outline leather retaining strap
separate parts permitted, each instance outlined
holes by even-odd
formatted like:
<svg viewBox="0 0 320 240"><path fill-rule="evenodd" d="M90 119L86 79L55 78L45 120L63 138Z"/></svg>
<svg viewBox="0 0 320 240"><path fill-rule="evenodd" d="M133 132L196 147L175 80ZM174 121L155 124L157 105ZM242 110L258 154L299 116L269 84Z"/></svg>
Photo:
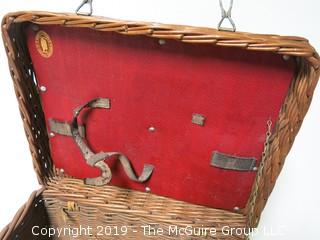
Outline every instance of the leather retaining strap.
<svg viewBox="0 0 320 240"><path fill-rule="evenodd" d="M58 121L54 119L49 119L49 123L50 129L52 134L53 133L65 136L70 136L71 138L72 134L71 131L71 127L69 123L68 122ZM79 126L79 130L80 136L84 138L85 136L85 126Z"/></svg>
<svg viewBox="0 0 320 240"><path fill-rule="evenodd" d="M215 151L213 154L211 161L211 166L223 169L239 171L255 171L257 170L256 163L256 158L252 157L251 158L241 157L229 155Z"/></svg>
<svg viewBox="0 0 320 240"><path fill-rule="evenodd" d="M117 157L123 167L125 172L129 178L133 181L141 183L147 181L150 177L153 171L154 167L148 164L145 164L141 175L137 177L128 158L123 154L119 152L104 152L94 153L88 146L85 142L84 138L82 138L81 128L78 124L78 117L82 111L86 108L95 108L110 109L110 99L104 98L96 98L79 107L74 110L73 119L71 124L65 123L59 124L66 129L70 128L71 135L82 153L88 165L99 168L102 173L100 177L94 178L85 178L85 184L90 185L100 186L108 184L112 180L112 175L110 167L106 163L105 161L112 157ZM49 122L52 130L59 134L59 129L54 129L58 125L55 123L60 123L55 120L50 120ZM69 127L64 126L68 125Z"/></svg>

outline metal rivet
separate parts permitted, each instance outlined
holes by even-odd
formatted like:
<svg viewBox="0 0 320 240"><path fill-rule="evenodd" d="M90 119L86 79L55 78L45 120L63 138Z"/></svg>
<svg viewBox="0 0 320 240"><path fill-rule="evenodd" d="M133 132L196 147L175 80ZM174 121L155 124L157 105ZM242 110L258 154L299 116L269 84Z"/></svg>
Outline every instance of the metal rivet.
<svg viewBox="0 0 320 240"><path fill-rule="evenodd" d="M234 212L239 212L240 210L240 208L236 206L235 208L234 206Z"/></svg>
<svg viewBox="0 0 320 240"><path fill-rule="evenodd" d="M152 126L150 127L149 127L148 131L151 132L155 132L156 130L156 128Z"/></svg>
<svg viewBox="0 0 320 240"><path fill-rule="evenodd" d="M44 86L40 86L40 91L42 92L46 92L47 90L48 89Z"/></svg>
<svg viewBox="0 0 320 240"><path fill-rule="evenodd" d="M52 132L50 132L49 135L51 137L55 137L55 134Z"/></svg>
<svg viewBox="0 0 320 240"><path fill-rule="evenodd" d="M145 192L149 193L150 191L151 193L151 189L148 187L146 187L145 190Z"/></svg>
<svg viewBox="0 0 320 240"><path fill-rule="evenodd" d="M288 61L290 58L290 56L288 55L283 55L283 59L286 61Z"/></svg>
<svg viewBox="0 0 320 240"><path fill-rule="evenodd" d="M64 173L65 172L64 169L60 169L60 173Z"/></svg>
<svg viewBox="0 0 320 240"><path fill-rule="evenodd" d="M205 122L205 118L206 120L205 116L204 116L200 114L193 114L192 117L192 123L197 125L204 126Z"/></svg>
<svg viewBox="0 0 320 240"><path fill-rule="evenodd" d="M35 31L36 32L40 30L38 29L40 29L38 25L34 24L32 24L32 27L31 27L33 31Z"/></svg>
<svg viewBox="0 0 320 240"><path fill-rule="evenodd" d="M253 167L253 171L257 171L258 169L258 167Z"/></svg>
<svg viewBox="0 0 320 240"><path fill-rule="evenodd" d="M162 39L158 39L160 40L158 41L160 45L162 45L166 44L166 40Z"/></svg>

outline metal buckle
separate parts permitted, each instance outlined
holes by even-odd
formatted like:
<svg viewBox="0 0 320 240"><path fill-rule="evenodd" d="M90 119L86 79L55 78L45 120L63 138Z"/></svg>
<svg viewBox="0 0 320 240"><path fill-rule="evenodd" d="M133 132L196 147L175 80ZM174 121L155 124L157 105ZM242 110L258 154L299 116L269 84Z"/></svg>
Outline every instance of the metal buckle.
<svg viewBox="0 0 320 240"><path fill-rule="evenodd" d="M91 16L93 12L93 0L83 0L83 1L76 10L76 14L79 15ZM83 8L87 3L89 6L89 12L80 12L81 8Z"/></svg>
<svg viewBox="0 0 320 240"><path fill-rule="evenodd" d="M220 4L221 11L222 17L218 25L218 30L221 31L230 31L235 32L236 30L236 26L231 16L231 13L233 5L233 0L230 0L230 2L229 9L227 10L224 8L222 0L219 0ZM232 28L226 28L221 26L225 19L229 19L228 20L232 26Z"/></svg>

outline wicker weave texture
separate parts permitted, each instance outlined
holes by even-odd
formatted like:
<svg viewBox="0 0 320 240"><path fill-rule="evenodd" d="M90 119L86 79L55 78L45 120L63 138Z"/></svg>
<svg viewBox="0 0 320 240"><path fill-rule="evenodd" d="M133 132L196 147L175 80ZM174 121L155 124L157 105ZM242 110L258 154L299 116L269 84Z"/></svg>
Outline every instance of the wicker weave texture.
<svg viewBox="0 0 320 240"><path fill-rule="evenodd" d="M246 228L246 217L240 214L231 213L223 210L212 209L166 198L147 193L134 191L111 186L103 187L95 187L84 185L81 180L66 178L58 178L49 183L47 190L44 191L43 196L45 203L52 225L57 227L66 226L70 226L76 228L80 226L89 226L93 227L93 236L80 236L80 239L96 239L101 227L110 226L117 227L120 233L122 227L128 228L128 234L124 234L121 239L144 239L152 236L148 231L144 232L142 226L150 225L156 228L165 229L164 235L157 235L152 237L158 239L190 239L190 236L176 236L174 231L169 234L170 226L176 226L180 228L191 226L196 229L210 228L214 227L217 231L216 237L220 239L244 239L244 236L227 236L221 232L222 227ZM102 232L99 239L118 239L118 236L109 236ZM203 239L204 237L213 238L208 235L194 236L193 239ZM71 203L76 204L72 211L68 206Z"/></svg>
<svg viewBox="0 0 320 240"><path fill-rule="evenodd" d="M128 35L143 35L157 38L170 39L193 44L212 44L224 47L236 47L256 51L266 51L296 57L297 67L294 80L292 84L275 126L266 160L260 167L247 207L240 218L245 217L247 225L252 227L257 226L260 215L272 190L296 135L302 123L304 117L309 107L313 93L319 77L320 60L318 55L306 39L295 37L284 37L273 35L264 35L245 33L235 33L219 31L213 29L139 22L122 21L103 18L80 16L69 14L62 14L42 12L20 12L7 15L2 21L2 31L10 68L22 118L33 158L34 167L41 183L47 187L46 193L49 200L50 191L54 188L62 191L65 181L50 183L55 174L54 167L51 159L45 122L39 97L37 85L34 80L32 64L25 43L23 32L24 24L31 22L36 24L47 25L61 25L67 27L84 27L99 31L112 31ZM65 193L70 199L50 196L53 202L52 209L47 205L50 216L57 221L56 224L60 224L58 216L54 218L50 212L55 211L55 205L65 205L67 201L77 199L74 193ZM227 222L233 218L224 211L205 208L205 211L210 212L223 222ZM128 204L134 206L135 199L130 198L132 203L126 203L128 198L124 199L120 193L118 205ZM76 182L72 184L68 182L70 188L75 188L82 192L87 188ZM157 214L156 220L160 222L164 219L171 221L167 215ZM101 204L105 207L99 200L99 196L96 194L97 200L89 202L99 208ZM161 207L163 203L157 204L151 200L154 208ZM128 213L125 217L128 221L134 217ZM86 205L90 203L82 199L80 204ZM146 210L144 218L149 219L150 215ZM136 198L141 197L140 193L132 193ZM181 203L175 207L182 208L185 205ZM92 189L93 193L100 190ZM162 199L160 196L155 199ZM15 228L11 226L11 230Z"/></svg>
<svg viewBox="0 0 320 240"><path fill-rule="evenodd" d="M32 193L29 199L19 210L14 217L10 224L7 225L0 233L0 240L15 239L24 239L33 238L32 234L31 229L34 225L44 226L48 223L47 219L47 215L44 209L44 203L41 197L42 195L43 189L38 190ZM35 238L40 239L41 238Z"/></svg>

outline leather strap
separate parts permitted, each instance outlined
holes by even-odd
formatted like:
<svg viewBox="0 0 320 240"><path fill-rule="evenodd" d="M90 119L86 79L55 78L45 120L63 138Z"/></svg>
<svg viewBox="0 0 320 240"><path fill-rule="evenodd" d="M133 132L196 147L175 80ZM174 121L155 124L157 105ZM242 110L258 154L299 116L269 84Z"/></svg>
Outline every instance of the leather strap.
<svg viewBox="0 0 320 240"><path fill-rule="evenodd" d="M250 158L241 157L224 154L216 151L213 154L211 161L211 166L215 167L229 170L242 171L254 171L256 168L256 159L252 157Z"/></svg>
<svg viewBox="0 0 320 240"><path fill-rule="evenodd" d="M137 177L128 158L123 154L119 152L103 152L95 153L90 149L81 136L79 130L78 121L78 117L83 109L88 108L95 108L110 109L110 99L104 98L96 98L79 107L74 111L73 118L71 125L70 124L72 137L82 153L87 163L91 166L97 167L101 170L102 174L99 178L89 178L85 179L85 183L89 185L94 185L99 186L104 185L110 182L112 177L111 169L109 167L104 161L107 160L111 157L117 157L120 161L128 177L133 181L141 183L147 181L150 177L153 171L154 167L149 164L145 164L141 176Z"/></svg>
<svg viewBox="0 0 320 240"><path fill-rule="evenodd" d="M49 119L49 124L51 133L57 134L65 136L67 136L71 137L72 135L71 131L71 127L69 123L67 122L58 121L54 119ZM79 126L79 132L81 137L85 137L85 127L83 126Z"/></svg>

